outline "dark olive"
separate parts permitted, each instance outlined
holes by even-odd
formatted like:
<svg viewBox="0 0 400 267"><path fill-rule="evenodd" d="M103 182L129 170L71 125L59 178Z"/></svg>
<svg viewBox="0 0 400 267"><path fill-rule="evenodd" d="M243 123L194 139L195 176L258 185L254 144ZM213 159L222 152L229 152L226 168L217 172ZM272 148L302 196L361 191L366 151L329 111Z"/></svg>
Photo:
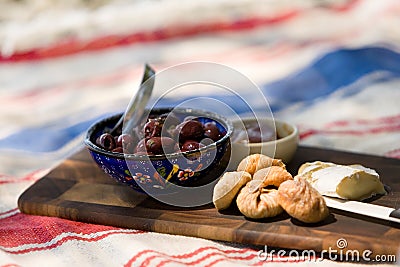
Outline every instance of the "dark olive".
<svg viewBox="0 0 400 267"><path fill-rule="evenodd" d="M164 123L164 126L163 131L167 132L170 136L172 136L174 135L176 126L180 124L182 122L175 116L174 115L167 117L167 118Z"/></svg>
<svg viewBox="0 0 400 267"><path fill-rule="evenodd" d="M147 151L152 153L155 155L157 155L165 153L171 153L175 152L176 146L176 141L169 137L152 137L146 141L146 147Z"/></svg>
<svg viewBox="0 0 400 267"><path fill-rule="evenodd" d="M117 153L123 153L123 148L121 147L117 147L113 149L112 152Z"/></svg>
<svg viewBox="0 0 400 267"><path fill-rule="evenodd" d="M189 140L199 140L203 137L204 133L203 125L199 121L191 120L187 120L178 125L175 130L175 134L179 137L179 142L183 143L184 141Z"/></svg>
<svg viewBox="0 0 400 267"><path fill-rule="evenodd" d="M247 132L249 140L250 143L254 143L271 141L276 139L276 135L274 129L266 125L262 125L261 127L256 126L247 129Z"/></svg>
<svg viewBox="0 0 400 267"><path fill-rule="evenodd" d="M222 135L219 130L215 123L211 122L206 122L208 123L204 124L204 135L209 138L210 138L214 141L215 141L219 140L222 136Z"/></svg>
<svg viewBox="0 0 400 267"><path fill-rule="evenodd" d="M250 143L257 143L261 142L261 132L259 128L251 128L247 129L248 138Z"/></svg>
<svg viewBox="0 0 400 267"><path fill-rule="evenodd" d="M203 125L196 116L188 116L182 121L172 112L159 115L157 114L151 114L146 122L134 128L131 134L117 134L115 137L108 134L101 135L95 142L100 146L110 151L118 153L134 153L138 155L158 155L166 153L171 153L183 151L192 151L212 143L220 139L223 135L214 122L210 122ZM140 142L138 136L142 136Z"/></svg>
<svg viewBox="0 0 400 267"><path fill-rule="evenodd" d="M133 151L136 153L146 153L146 141L147 140L143 139L141 140L140 140L136 146L135 150Z"/></svg>
<svg viewBox="0 0 400 267"><path fill-rule="evenodd" d="M163 125L163 121L161 121L157 119L151 119L145 124L144 129L144 134L146 139L148 139L152 137L160 137L161 135Z"/></svg>
<svg viewBox="0 0 400 267"><path fill-rule="evenodd" d="M195 150L205 146L197 141L193 140L187 140L182 144L181 149L182 153L183 152Z"/></svg>
<svg viewBox="0 0 400 267"><path fill-rule="evenodd" d="M116 146L115 140L113 136L112 135L108 133L104 133L98 138L97 143L100 146L105 149L110 151L114 149Z"/></svg>
<svg viewBox="0 0 400 267"><path fill-rule="evenodd" d="M132 143L134 143L134 138L129 134L122 134L118 136L116 144L117 147L125 147Z"/></svg>

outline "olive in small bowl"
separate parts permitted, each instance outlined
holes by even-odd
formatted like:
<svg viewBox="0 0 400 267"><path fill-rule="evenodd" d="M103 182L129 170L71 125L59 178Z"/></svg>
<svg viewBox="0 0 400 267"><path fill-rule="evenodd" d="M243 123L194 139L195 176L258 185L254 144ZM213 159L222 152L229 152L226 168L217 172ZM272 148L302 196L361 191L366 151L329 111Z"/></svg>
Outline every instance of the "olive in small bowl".
<svg viewBox="0 0 400 267"><path fill-rule="evenodd" d="M281 159L286 163L290 162L294 155L297 149L299 140L299 135L297 127L293 124L289 122L267 117L257 118L248 117L233 121L232 148L232 157L229 165L229 169L235 169L242 159L251 154L260 153L275 158Z"/></svg>

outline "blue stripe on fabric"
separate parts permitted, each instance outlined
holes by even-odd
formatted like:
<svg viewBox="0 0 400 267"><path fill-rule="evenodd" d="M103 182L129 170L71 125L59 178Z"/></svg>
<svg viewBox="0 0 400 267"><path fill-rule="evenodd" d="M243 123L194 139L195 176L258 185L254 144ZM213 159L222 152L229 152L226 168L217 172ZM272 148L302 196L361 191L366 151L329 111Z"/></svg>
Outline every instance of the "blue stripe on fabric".
<svg viewBox="0 0 400 267"><path fill-rule="evenodd" d="M400 77L400 54L388 49L379 47L368 47L370 48L352 49L342 49L327 54L305 69L290 77L285 79L262 86L262 90L266 97L272 101L270 103L272 111L277 111L286 107L291 104L302 101L310 101L330 94L343 87L353 83L365 75L378 71L383 71L391 73L391 77Z"/></svg>
<svg viewBox="0 0 400 267"><path fill-rule="evenodd" d="M89 120L79 122L64 128L60 128L58 124L26 128L7 137L0 140L0 149L8 149L21 150L41 153L54 151L60 149L75 138L84 132L96 121L107 115L105 114ZM67 121L62 118L58 121Z"/></svg>
<svg viewBox="0 0 400 267"><path fill-rule="evenodd" d="M284 79L260 86L261 90L266 97L271 108L272 112L277 112L299 102L303 102L312 101L331 94L337 90L349 85L369 74L379 71L388 73L384 77L380 77L372 82L381 82L396 77L400 77L400 54L388 49L380 47L367 47L369 48L351 49L342 49L334 51L325 55L304 69ZM246 113L252 110L244 105L234 105L240 101L237 96L230 95L212 97L229 105L238 113ZM191 98L181 99L177 100L165 98L160 101L160 106L173 106ZM260 100L247 94L244 89L241 95L251 100L251 108L256 109L260 108L257 104ZM361 91L364 88L356 88ZM356 93L353 89L352 93Z"/></svg>

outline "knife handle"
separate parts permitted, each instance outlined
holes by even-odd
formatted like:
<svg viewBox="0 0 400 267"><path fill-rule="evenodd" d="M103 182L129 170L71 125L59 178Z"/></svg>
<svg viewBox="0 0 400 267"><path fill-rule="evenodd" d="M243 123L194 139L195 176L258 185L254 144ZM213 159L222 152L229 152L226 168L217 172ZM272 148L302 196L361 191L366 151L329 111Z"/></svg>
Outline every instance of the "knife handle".
<svg viewBox="0 0 400 267"><path fill-rule="evenodd" d="M393 210L390 214L389 216L392 217L400 219L400 207L399 209Z"/></svg>

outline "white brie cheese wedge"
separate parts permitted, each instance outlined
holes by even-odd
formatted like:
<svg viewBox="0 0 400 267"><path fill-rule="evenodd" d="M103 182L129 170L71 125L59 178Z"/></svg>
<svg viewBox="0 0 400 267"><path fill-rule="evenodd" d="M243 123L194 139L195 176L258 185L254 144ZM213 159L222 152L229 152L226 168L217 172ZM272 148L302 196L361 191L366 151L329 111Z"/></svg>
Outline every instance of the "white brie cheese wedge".
<svg viewBox="0 0 400 267"><path fill-rule="evenodd" d="M386 192L379 178L379 174L375 170L359 165L339 165L328 162L315 161L317 162L306 163L300 166L298 175L307 179L313 187L319 191L322 195L352 200L363 200L378 194L385 194Z"/></svg>

